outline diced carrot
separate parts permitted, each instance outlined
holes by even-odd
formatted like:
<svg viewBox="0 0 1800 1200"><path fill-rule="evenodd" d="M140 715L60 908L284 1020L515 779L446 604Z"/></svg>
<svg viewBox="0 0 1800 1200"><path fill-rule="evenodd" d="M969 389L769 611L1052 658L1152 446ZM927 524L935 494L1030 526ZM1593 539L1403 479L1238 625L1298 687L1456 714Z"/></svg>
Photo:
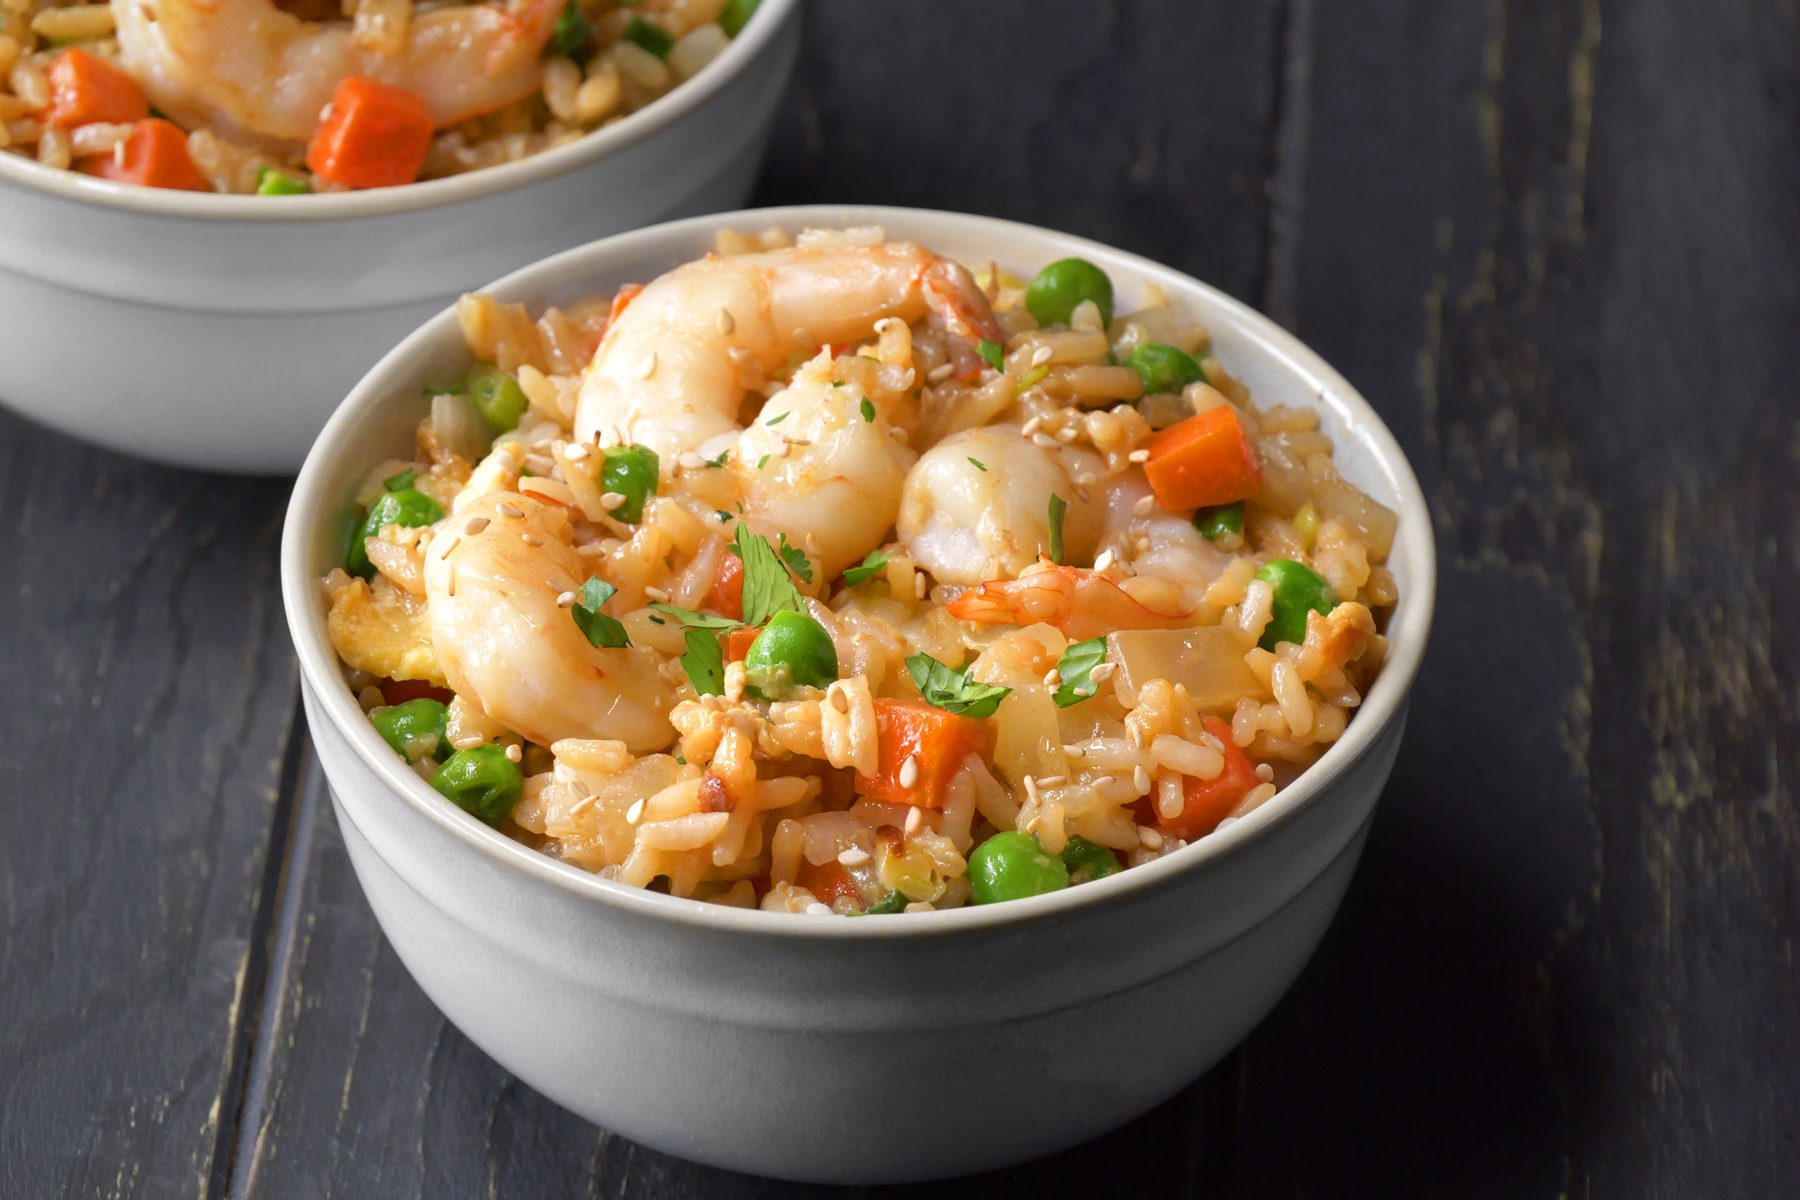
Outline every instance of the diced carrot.
<svg viewBox="0 0 1800 1200"><path fill-rule="evenodd" d="M115 181L157 188L208 192L213 190L211 184L195 165L188 150L187 134L167 120L151 118L136 122L121 155L95 155L78 160L76 166L82 172Z"/></svg>
<svg viewBox="0 0 1800 1200"><path fill-rule="evenodd" d="M629 283L620 287L612 299L606 323L608 327L618 320L627 307L644 289L644 284Z"/></svg>
<svg viewBox="0 0 1800 1200"><path fill-rule="evenodd" d="M454 693L448 689L436 686L424 680L403 680L383 679L378 686L387 705L396 705L420 698L434 699L447 705L454 697Z"/></svg>
<svg viewBox="0 0 1800 1200"><path fill-rule="evenodd" d="M830 905L840 898L850 899L859 909L866 903L863 893L853 877L843 866L834 861L821 865L815 865L803 857L795 882L813 894L819 902Z"/></svg>
<svg viewBox="0 0 1800 1200"><path fill-rule="evenodd" d="M736 620L742 620L743 565L738 556L728 550L722 556L716 572L714 584L706 600L707 605L723 615Z"/></svg>
<svg viewBox="0 0 1800 1200"><path fill-rule="evenodd" d="M1144 445L1149 455L1144 471L1161 507L1173 511L1231 503L1254 496L1262 484L1256 453L1233 408L1220 404L1154 434Z"/></svg>
<svg viewBox="0 0 1800 1200"><path fill-rule="evenodd" d="M47 125L58 128L70 128L95 122L130 123L145 119L149 114L147 101L136 83L129 75L102 59L78 48L63 50L53 59L47 71L51 101L44 120Z"/></svg>
<svg viewBox="0 0 1800 1200"><path fill-rule="evenodd" d="M320 177L355 189L395 186L415 181L423 165L435 124L425 101L419 95L357 75L343 79L335 90L326 115L316 128L307 151L307 166Z"/></svg>
<svg viewBox="0 0 1800 1200"><path fill-rule="evenodd" d="M746 659L751 645L761 632L761 628L740 626L731 630L727 636L726 655L727 662L738 662Z"/></svg>
<svg viewBox="0 0 1800 1200"><path fill-rule="evenodd" d="M857 775L857 792L876 799L936 809L943 807L949 783L968 755L986 751L990 732L984 720L949 712L923 701L876 698L874 704L878 736L878 767L874 776ZM901 784L902 767L910 757L915 760L916 778L910 787Z"/></svg>
<svg viewBox="0 0 1800 1200"><path fill-rule="evenodd" d="M1184 778L1185 803L1182 812L1172 819L1163 818L1154 808L1153 799L1148 797L1139 804L1150 803L1149 815L1154 815L1156 825L1165 833L1191 841L1212 832L1249 791L1261 782L1256 773L1256 764L1233 742L1230 725L1216 716L1203 717L1203 727L1222 743L1225 765L1216 778L1206 781L1190 775ZM1144 814L1140 808L1140 820Z"/></svg>

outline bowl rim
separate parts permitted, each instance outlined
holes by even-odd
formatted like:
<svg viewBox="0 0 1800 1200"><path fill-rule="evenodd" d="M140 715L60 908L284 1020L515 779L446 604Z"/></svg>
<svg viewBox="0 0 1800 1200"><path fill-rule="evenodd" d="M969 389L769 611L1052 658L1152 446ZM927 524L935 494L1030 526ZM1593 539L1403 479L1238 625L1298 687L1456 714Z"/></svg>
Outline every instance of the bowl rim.
<svg viewBox="0 0 1800 1200"><path fill-rule="evenodd" d="M1422 489L1399 443L1366 399L1320 357L1274 321L1212 286L1139 255L1081 237L1009 220L940 210L836 204L747 209L662 223L591 242L521 268L488 285L488 290L544 290L543 278L594 270L626 245L644 241L677 242L751 221L791 228L880 224L914 229L939 223L1037 240L1058 257L1079 254L1123 263L1162 285L1174 300L1195 292L1232 315L1287 371L1313 381L1316 402L1336 406L1369 445L1376 466L1394 478L1399 526L1395 542L1408 564L1404 602L1388 629L1390 656L1343 736L1321 758L1256 811L1168 856L1074 888L1006 903L913 914L899 921L825 921L720 905L632 888L546 856L447 803L393 754L365 718L343 680L318 612L318 582L306 569L314 527L344 499L325 491L330 464L347 446L359 414L401 392L395 379L411 357L455 326L453 307L424 323L373 366L326 423L298 475L284 521L280 570L284 607L308 696L373 777L440 828L509 869L603 905L688 928L774 937L929 937L1029 923L1160 887L1179 876L1234 857L1302 813L1367 754L1402 715L1429 638L1437 581L1434 530Z"/></svg>
<svg viewBox="0 0 1800 1200"><path fill-rule="evenodd" d="M408 214L472 201L565 175L658 134L702 105L776 45L782 27L798 19L800 0L761 0L750 21L716 58L695 75L650 104L608 126L527 158L450 176L393 187L286 197L273 204L263 196L175 191L120 183L45 165L15 154L0 153L0 184L8 183L91 207L148 216L265 223L334 221Z"/></svg>

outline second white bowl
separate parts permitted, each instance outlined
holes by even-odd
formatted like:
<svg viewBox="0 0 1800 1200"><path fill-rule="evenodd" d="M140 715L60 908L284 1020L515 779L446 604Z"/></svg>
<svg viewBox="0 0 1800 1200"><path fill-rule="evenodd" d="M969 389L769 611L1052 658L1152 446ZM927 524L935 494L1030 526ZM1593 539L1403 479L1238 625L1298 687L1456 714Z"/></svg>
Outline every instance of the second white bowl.
<svg viewBox="0 0 1800 1200"><path fill-rule="evenodd" d="M389 347L468 288L568 246L670 218L734 207L747 197L799 46L798 0L764 0L754 17L717 61L662 99L610 127L530 159L446 179L368 192L284 198L202 195L118 185L0 153L0 402L48 426L127 454L203 469L272 474L296 469L335 403Z"/></svg>

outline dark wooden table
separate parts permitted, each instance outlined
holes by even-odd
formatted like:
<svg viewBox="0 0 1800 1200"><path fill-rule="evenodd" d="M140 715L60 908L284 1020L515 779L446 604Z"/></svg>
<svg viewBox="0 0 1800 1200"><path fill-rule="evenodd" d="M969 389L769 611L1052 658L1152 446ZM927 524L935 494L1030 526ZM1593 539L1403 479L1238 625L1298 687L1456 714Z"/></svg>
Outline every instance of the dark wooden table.
<svg viewBox="0 0 1800 1200"><path fill-rule="evenodd" d="M1177 0L1066 5L835 0L811 7L805 54L758 192L759 201L868 200L996 213L1080 232L1168 261L1276 314L1360 385L1408 448L1434 507L1442 568L1439 616L1405 748L1341 917L1294 991L1236 1055L1174 1101L1099 1141L998 1176L900 1192L913 1195L1793 1196L1800 1193L1799 635L1787 609L1800 593L1800 16L1791 2ZM0 550L0 817L0 1195L43 1196L791 1196L818 1192L706 1170L612 1138L543 1100L490 1062L438 1016L386 946L353 879L305 742L273 565L286 484L184 474L105 455L0 415L0 507L14 532Z"/></svg>

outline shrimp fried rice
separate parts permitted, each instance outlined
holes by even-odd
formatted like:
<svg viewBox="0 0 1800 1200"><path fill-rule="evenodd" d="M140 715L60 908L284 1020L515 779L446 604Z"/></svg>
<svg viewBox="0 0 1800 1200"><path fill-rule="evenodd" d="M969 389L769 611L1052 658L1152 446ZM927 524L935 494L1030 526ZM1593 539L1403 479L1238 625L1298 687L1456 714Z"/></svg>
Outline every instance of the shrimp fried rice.
<svg viewBox="0 0 1800 1200"><path fill-rule="evenodd" d="M458 305L473 364L464 378L436 381L412 457L377 463L363 482L344 564L325 578L329 636L361 705L386 742L449 801L549 856L630 885L721 904L818 915L898 914L1015 899L1082 884L1172 853L1265 803L1340 737L1384 659L1396 515L1339 476L1316 411L1254 401L1197 328L1152 288L1126 299L1092 263L960 264L871 228L721 236L717 252L638 286L538 314L476 293Z"/></svg>

